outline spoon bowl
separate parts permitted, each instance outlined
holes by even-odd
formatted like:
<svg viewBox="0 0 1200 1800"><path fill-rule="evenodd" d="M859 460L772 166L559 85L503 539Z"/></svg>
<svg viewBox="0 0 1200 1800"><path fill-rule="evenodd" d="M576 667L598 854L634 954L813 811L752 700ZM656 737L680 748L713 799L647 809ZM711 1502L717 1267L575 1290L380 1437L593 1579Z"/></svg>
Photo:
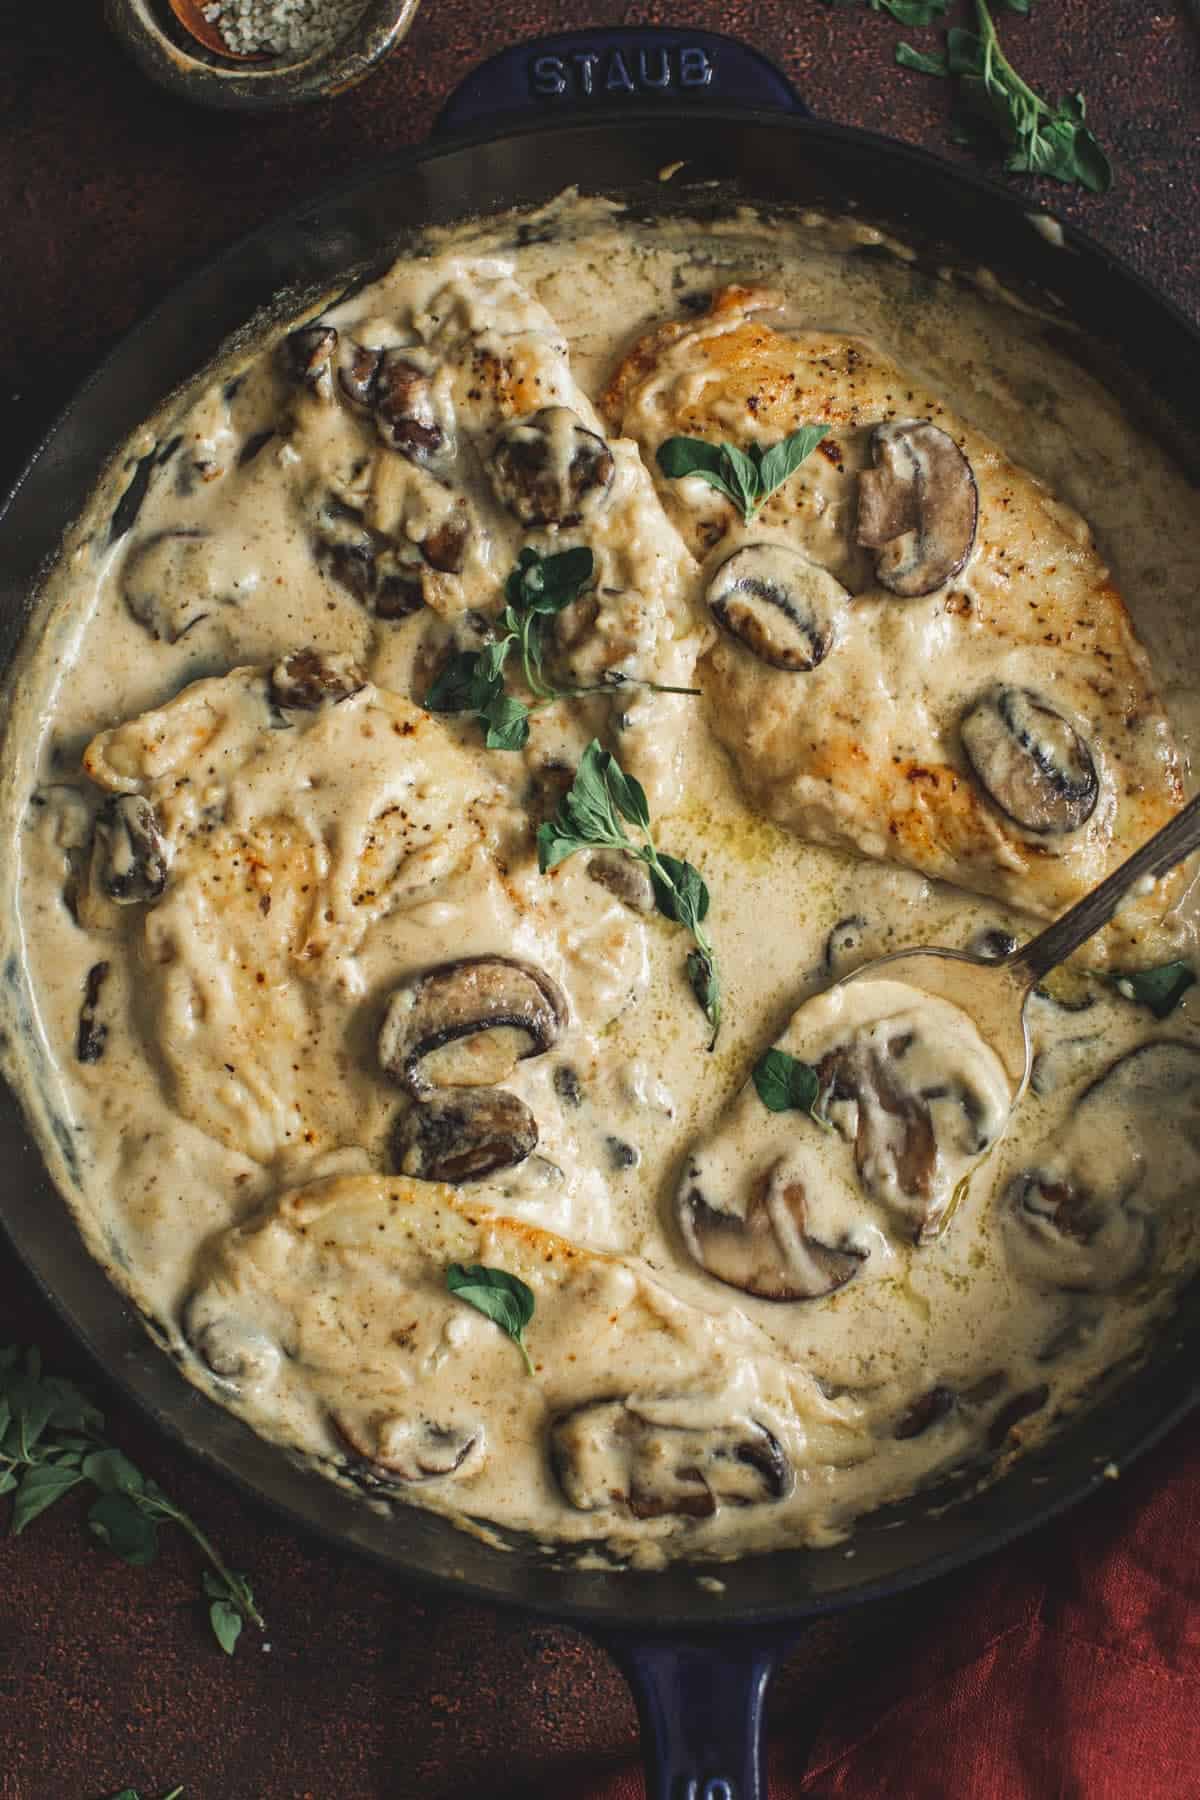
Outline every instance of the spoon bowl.
<svg viewBox="0 0 1200 1800"><path fill-rule="evenodd" d="M895 952L854 970L836 986L880 975L951 1002L973 1021L985 1042L995 1051L1013 1082L1012 1108L1020 1101L1029 1077L1032 1051L1025 1011L1028 997L1034 986L1111 920L1124 900L1164 875L1200 847L1200 796L1196 797L1099 885L1027 944L998 959L937 947Z"/></svg>

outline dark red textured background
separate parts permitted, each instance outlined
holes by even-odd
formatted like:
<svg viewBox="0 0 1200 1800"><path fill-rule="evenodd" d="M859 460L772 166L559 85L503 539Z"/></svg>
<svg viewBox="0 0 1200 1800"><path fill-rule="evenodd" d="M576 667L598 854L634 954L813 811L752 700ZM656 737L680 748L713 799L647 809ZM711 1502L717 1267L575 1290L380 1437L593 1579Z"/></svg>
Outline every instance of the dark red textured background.
<svg viewBox="0 0 1200 1800"><path fill-rule="evenodd" d="M101 1387L114 1438L208 1527L234 1564L252 1572L270 1630L227 1660L211 1644L196 1600L196 1563L186 1543L167 1542L154 1569L135 1572L90 1547L72 1499L0 1550L0 1800L94 1800L132 1782L148 1797L183 1782L188 1800L563 1799L640 1794L630 1770L636 1723L624 1685L603 1655L571 1634L446 1600L416 1599L368 1568L297 1539L156 1438ZM613 22L705 25L745 37L778 59L817 112L963 156L948 143L943 85L891 68L898 31L885 16L810 0L693 0L692 5L426 0L410 39L365 87L305 112L263 119L197 112L145 85L83 0L0 0L0 476L16 469L41 429L111 340L208 253L312 186L425 134L445 93L475 60L536 31ZM773 1794L802 1792L851 1800L1118 1800L1200 1795L1200 1617L1195 1606L1200 1460L1187 1430L1071 1518L974 1574L816 1628L783 1667L770 1704ZM1200 28L1184 0L1040 0L1033 18L1001 21L1023 71L1046 90L1085 89L1093 122L1117 163L1118 185L1102 200L1043 183L1045 202L1123 254L1188 311L1200 314ZM88 1376L70 1339L19 1269L0 1259L0 1341L41 1342L54 1367Z"/></svg>

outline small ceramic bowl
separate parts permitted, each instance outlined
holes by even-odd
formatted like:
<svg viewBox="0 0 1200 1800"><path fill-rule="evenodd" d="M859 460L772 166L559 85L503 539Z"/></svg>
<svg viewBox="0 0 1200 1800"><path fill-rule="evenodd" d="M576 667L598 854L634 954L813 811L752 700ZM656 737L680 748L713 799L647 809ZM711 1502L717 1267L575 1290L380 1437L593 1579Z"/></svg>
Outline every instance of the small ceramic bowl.
<svg viewBox="0 0 1200 1800"><path fill-rule="evenodd" d="M408 31L421 0L367 0L360 17L337 45L299 62L290 63L221 57L202 46L178 23L167 0L105 0L106 20L149 78L181 97L213 107L251 111L275 110L330 97L362 81Z"/></svg>

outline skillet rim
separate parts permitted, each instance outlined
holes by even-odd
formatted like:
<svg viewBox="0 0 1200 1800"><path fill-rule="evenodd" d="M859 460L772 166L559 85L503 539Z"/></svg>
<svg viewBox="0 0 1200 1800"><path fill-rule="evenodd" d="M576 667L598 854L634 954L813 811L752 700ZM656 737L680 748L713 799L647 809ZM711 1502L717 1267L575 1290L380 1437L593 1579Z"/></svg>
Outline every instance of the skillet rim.
<svg viewBox="0 0 1200 1800"><path fill-rule="evenodd" d="M783 1569L816 1568L816 1559L843 1558L844 1551L781 1550L723 1565L678 1563L662 1572L621 1571L620 1596L608 1599L613 1576L563 1571L504 1556L466 1537L447 1521L421 1511L418 1517L444 1536L450 1562L486 1555L498 1581L470 1577L461 1569L433 1568L416 1551L360 1540L339 1521L319 1518L324 1498L333 1497L365 1519L370 1512L319 1475L308 1473L297 1490L310 1506L271 1490L243 1465L268 1458L283 1476L290 1457L187 1383L139 1323L135 1312L84 1248L66 1203L45 1170L40 1151L33 1149L34 1167L71 1224L71 1246L103 1286L96 1307L112 1317L82 1320L55 1288L43 1256L22 1241L22 1228L3 1213L0 1225L41 1292L119 1393L175 1442L254 1501L338 1551L365 1555L420 1587L584 1626L701 1631L736 1625L794 1622L914 1588L980 1559L1077 1504L1106 1478L1097 1465L1110 1458L1086 1453L1076 1474L1043 1475L1042 1464L1063 1464L1063 1452L1144 1387L1156 1354L1095 1411L1072 1421L1052 1439L1046 1455L1034 1450L977 1498L959 1502L948 1517L950 1525L967 1524L948 1547L824 1593L803 1582L794 1594ZM714 127L784 130L821 141L826 157L859 159L880 158L964 190L1009 218L1032 241L1029 199L931 153L860 128L801 119L749 107L705 107L702 115L686 104L598 109L583 120L570 116L477 131L392 153L271 217L195 268L119 339L39 439L0 508L0 547L11 527L11 514L42 479L43 468L79 426L90 402L104 405L105 389L154 328L193 307L202 290L251 254L388 180L471 151L507 148L550 136L588 136L645 127L681 131L699 125L713 148ZM1200 371L1200 332L1177 305L1122 259L1072 225L1063 225L1065 250L1099 265L1188 340ZM1152 1410L1152 1424L1134 1423L1113 1455L1123 1468L1167 1435L1200 1400L1200 1376L1178 1396ZM53 526L54 545L39 562L39 573L57 553L61 536L136 425L109 435L101 461L86 474L68 471L83 500ZM0 654L6 664L22 633L30 608L18 604L4 623ZM718 1569L729 1582L720 1598L696 1586L696 1575ZM524 202L511 194L489 190L480 217ZM731 1585L764 1588L768 1599L741 1604L727 1592ZM628 192L629 183L599 180L579 184L586 193ZM1183 1380L1188 1348L1182 1341L1164 1360ZM856 1526L855 1555L860 1556L866 1534L891 1530L890 1522ZM1043 1480L1050 1492L1032 1504L1017 1497L1020 1488ZM971 1514L980 1509L1001 1513L1001 1523L972 1524ZM99 1343L106 1326L125 1340L119 1350ZM29 1156L30 1139L22 1121L21 1148ZM1159 1341L1175 1332L1175 1321L1165 1321ZM231 1429L249 1442L226 1446ZM449 208L444 216L470 216L470 210ZM172 384L157 404L164 406L179 384ZM920 1510L928 1511L929 1498L915 1497ZM203 1442L188 1435L191 1426L199 1427ZM1012 1512L997 1504L1016 1497ZM539 183L556 192L563 182Z"/></svg>

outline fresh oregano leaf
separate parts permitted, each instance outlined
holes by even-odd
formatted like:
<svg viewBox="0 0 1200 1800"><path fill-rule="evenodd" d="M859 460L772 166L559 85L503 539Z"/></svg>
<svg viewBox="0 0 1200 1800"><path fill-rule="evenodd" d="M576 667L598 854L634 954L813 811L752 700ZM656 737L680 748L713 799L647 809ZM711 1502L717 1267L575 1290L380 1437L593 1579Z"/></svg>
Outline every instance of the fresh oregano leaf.
<svg viewBox="0 0 1200 1800"><path fill-rule="evenodd" d="M17 1487L10 1527L11 1536L20 1535L31 1522L84 1479L77 1470L56 1464L44 1464L28 1468L20 1480L13 1474L8 1488Z"/></svg>
<svg viewBox="0 0 1200 1800"><path fill-rule="evenodd" d="M239 1610L227 1599L222 1598L213 1601L209 1608L209 1619L215 1637L222 1650L229 1655L233 1654L243 1627L243 1619Z"/></svg>
<svg viewBox="0 0 1200 1800"><path fill-rule="evenodd" d="M623 818L645 831L649 830L650 820L648 802L644 789L637 779L623 770L611 753L604 766L604 779L609 793L616 808Z"/></svg>
<svg viewBox="0 0 1200 1800"><path fill-rule="evenodd" d="M486 725L485 744L487 748L513 751L522 749L529 738L529 708L513 696L501 693L481 710L481 718Z"/></svg>
<svg viewBox="0 0 1200 1800"><path fill-rule="evenodd" d="M657 450L656 459L662 472L670 479L681 479L689 475L704 475L721 477L723 482L724 458L722 446L712 444L705 440L681 436L667 439Z"/></svg>
<svg viewBox="0 0 1200 1800"><path fill-rule="evenodd" d="M948 10L950 0L878 0L878 5L872 0L872 9L884 11L900 24L913 27L929 25L944 17Z"/></svg>
<svg viewBox="0 0 1200 1800"><path fill-rule="evenodd" d="M453 713L474 709L473 697L479 672L480 654L475 652L459 652L452 656L436 678L424 698L423 704L429 711Z"/></svg>
<svg viewBox="0 0 1200 1800"><path fill-rule="evenodd" d="M710 1051L714 1048L720 1025L722 1013L722 997L719 977L714 958L710 952L698 948L690 951L685 963L689 984L696 999L712 1028L712 1035L708 1046Z"/></svg>
<svg viewBox="0 0 1200 1800"><path fill-rule="evenodd" d="M820 1081L815 1068L783 1051L772 1047L754 1065L752 1076L758 1096L768 1110L776 1113L798 1109L812 1116L820 1093Z"/></svg>
<svg viewBox="0 0 1200 1800"><path fill-rule="evenodd" d="M503 1270L479 1264L465 1266L455 1263L449 1266L446 1278L449 1291L474 1307L499 1326L519 1347L530 1375L535 1372L522 1336L524 1329L533 1316L536 1301L532 1290L519 1278Z"/></svg>
<svg viewBox="0 0 1200 1800"><path fill-rule="evenodd" d="M682 924L690 931L707 917L710 901L709 891L699 871L687 861L660 852L657 859L658 867L650 870L658 909L668 918Z"/></svg>
<svg viewBox="0 0 1200 1800"><path fill-rule="evenodd" d="M828 434L829 426L803 426L764 452L758 465L762 496L766 498L783 484L808 457Z"/></svg>
<svg viewBox="0 0 1200 1800"><path fill-rule="evenodd" d="M1122 996L1148 1007L1157 1019L1164 1019L1174 1010L1186 992L1198 979L1190 964L1178 960L1149 970L1117 975L1112 978L1117 990Z"/></svg>
<svg viewBox="0 0 1200 1800"><path fill-rule="evenodd" d="M133 1566L146 1566L154 1560L158 1549L158 1533L154 1521L148 1517L131 1494L120 1491L109 1491L101 1494L88 1513L88 1525L92 1532L116 1555Z"/></svg>
<svg viewBox="0 0 1200 1800"><path fill-rule="evenodd" d="M104 1449L88 1455L82 1465L84 1475L103 1493L140 1494L146 1487L145 1479L137 1468L117 1449Z"/></svg>
<svg viewBox="0 0 1200 1800"><path fill-rule="evenodd" d="M945 56L921 52L902 41L896 45L895 54L896 64L930 76L945 77L949 72Z"/></svg>

